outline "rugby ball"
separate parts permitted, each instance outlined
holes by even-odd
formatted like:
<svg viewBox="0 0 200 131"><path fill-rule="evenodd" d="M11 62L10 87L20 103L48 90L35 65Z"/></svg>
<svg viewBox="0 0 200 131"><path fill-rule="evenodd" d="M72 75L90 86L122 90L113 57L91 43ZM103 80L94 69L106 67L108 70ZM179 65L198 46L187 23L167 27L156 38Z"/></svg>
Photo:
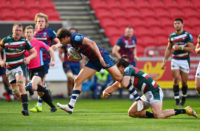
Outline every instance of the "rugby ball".
<svg viewBox="0 0 200 131"><path fill-rule="evenodd" d="M82 58L81 54L78 53L75 49L76 48L70 47L67 49L68 54L72 56L73 56L73 60L78 61L80 61Z"/></svg>

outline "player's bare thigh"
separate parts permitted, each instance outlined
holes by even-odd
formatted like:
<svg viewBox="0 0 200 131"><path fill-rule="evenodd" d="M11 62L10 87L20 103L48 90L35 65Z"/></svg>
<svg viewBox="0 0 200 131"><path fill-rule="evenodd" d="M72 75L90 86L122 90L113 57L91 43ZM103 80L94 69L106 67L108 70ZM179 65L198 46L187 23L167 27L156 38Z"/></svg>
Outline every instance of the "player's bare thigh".
<svg viewBox="0 0 200 131"><path fill-rule="evenodd" d="M122 75L116 65L115 65L107 69L107 70L111 75L114 79L115 80L121 82L123 76Z"/></svg>
<svg viewBox="0 0 200 131"><path fill-rule="evenodd" d="M137 102L134 102L131 106L128 111L128 115L131 117L146 117L146 111L145 110L149 108L145 106L144 105L144 109L142 111L138 112L137 109Z"/></svg>
<svg viewBox="0 0 200 131"><path fill-rule="evenodd" d="M91 68L89 68L85 66L86 67L82 68L77 77L75 78L74 83L74 89L77 90L81 90L81 86L82 82L83 82L88 79L96 73L97 71Z"/></svg>
<svg viewBox="0 0 200 131"><path fill-rule="evenodd" d="M177 69L175 70L171 70L172 75L173 79L175 85L178 85L180 80L181 80L180 71L181 70Z"/></svg>
<svg viewBox="0 0 200 131"><path fill-rule="evenodd" d="M195 78L195 87L198 92L199 94L200 92L200 78L196 77Z"/></svg>

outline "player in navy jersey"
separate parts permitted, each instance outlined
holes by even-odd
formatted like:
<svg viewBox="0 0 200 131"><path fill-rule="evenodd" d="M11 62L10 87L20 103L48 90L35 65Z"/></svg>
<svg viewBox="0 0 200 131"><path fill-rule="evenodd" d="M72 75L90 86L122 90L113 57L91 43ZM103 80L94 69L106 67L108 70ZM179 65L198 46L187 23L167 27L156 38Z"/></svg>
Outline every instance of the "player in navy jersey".
<svg viewBox="0 0 200 131"><path fill-rule="evenodd" d="M50 47L53 47L51 48L55 50L57 49L57 44L61 43L60 42L59 39L56 38L56 32L50 28L48 26L48 16L46 14L42 13L37 13L35 16L34 23L35 21L35 28L34 37L35 39L43 41L44 43ZM45 70L45 74L42 81L42 84L45 88L45 79L47 74L48 74L50 59L50 55L48 51L44 49L43 52L43 57ZM33 112L36 110L36 106L40 106L41 108L42 106L42 100L39 96L38 99L37 105L31 109L29 110ZM53 40L56 44L56 45L52 45Z"/></svg>
<svg viewBox="0 0 200 131"><path fill-rule="evenodd" d="M133 27L129 26L125 28L125 34L119 38L116 44L117 45L114 45L112 52L118 59L122 57L121 56L125 55L128 56L128 59L130 63L134 66L136 66L136 63L134 62L138 61L136 46L137 42L136 37L132 34L134 34L134 30Z"/></svg>
<svg viewBox="0 0 200 131"><path fill-rule="evenodd" d="M63 69L66 75L67 79L67 87L68 95L69 99L72 93L72 89L74 84L74 79L78 74L80 71L80 62L78 61L71 61L69 60L67 55L68 53L67 49L72 46L68 45L70 44L66 45L63 45L61 49L60 47L59 53L59 57L60 59L63 63ZM70 28L70 32L72 33L76 33L78 32L77 29L73 28Z"/></svg>
<svg viewBox="0 0 200 131"><path fill-rule="evenodd" d="M70 31L64 28L58 29L57 36L63 45L70 44L75 50L84 55L89 59L88 63L86 64L84 68L82 68L78 75L75 79L74 83L74 87L73 89L71 98L69 104L65 105L63 105L59 103L57 103L58 106L65 111L71 114L73 111L77 99L81 92L82 82L94 75L97 71L99 71L103 68L107 70L115 80L120 81L122 80L122 76L118 69L110 57L108 52L104 49L96 44L94 41L89 39L85 36L81 34L77 33L75 33L71 34ZM73 56L69 55L68 57L73 60Z"/></svg>

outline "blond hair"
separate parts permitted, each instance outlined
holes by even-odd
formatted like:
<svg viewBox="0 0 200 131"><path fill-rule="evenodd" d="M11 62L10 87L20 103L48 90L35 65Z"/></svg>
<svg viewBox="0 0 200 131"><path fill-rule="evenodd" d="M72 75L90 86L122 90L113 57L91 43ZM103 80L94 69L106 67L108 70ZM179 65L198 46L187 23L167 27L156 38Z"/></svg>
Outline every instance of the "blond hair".
<svg viewBox="0 0 200 131"><path fill-rule="evenodd" d="M46 23L45 27L47 28L48 26L48 16L46 14L42 13L37 13L35 16L34 21L37 28L37 19L40 18L44 18Z"/></svg>
<svg viewBox="0 0 200 131"><path fill-rule="evenodd" d="M25 30L32 29L33 30L34 29L32 25L29 25L25 27Z"/></svg>

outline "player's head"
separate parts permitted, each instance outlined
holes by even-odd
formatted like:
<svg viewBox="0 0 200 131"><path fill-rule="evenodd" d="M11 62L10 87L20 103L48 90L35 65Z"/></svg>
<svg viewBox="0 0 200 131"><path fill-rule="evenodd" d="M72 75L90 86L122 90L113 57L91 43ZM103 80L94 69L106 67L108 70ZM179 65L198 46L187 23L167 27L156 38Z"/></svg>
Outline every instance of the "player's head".
<svg viewBox="0 0 200 131"><path fill-rule="evenodd" d="M34 29L32 25L28 25L30 26L26 26L25 29L25 36L27 40L31 41L33 39L34 35Z"/></svg>
<svg viewBox="0 0 200 131"><path fill-rule="evenodd" d="M70 43L70 39L71 33L68 29L64 28L61 28L57 31L56 36L60 41L63 45L69 44Z"/></svg>
<svg viewBox="0 0 200 131"><path fill-rule="evenodd" d="M174 27L177 32L181 31L183 28L183 20L181 18L178 18L174 19Z"/></svg>
<svg viewBox="0 0 200 131"><path fill-rule="evenodd" d="M123 75L124 71L124 70L130 63L122 58L120 58L117 62L116 64L118 68Z"/></svg>
<svg viewBox="0 0 200 131"><path fill-rule="evenodd" d="M133 36L134 30L132 26L127 26L125 29L125 36L129 38L131 38Z"/></svg>
<svg viewBox="0 0 200 131"><path fill-rule="evenodd" d="M35 28L39 29L43 29L48 27L48 16L46 14L42 13L37 13L35 16L34 23L35 21Z"/></svg>
<svg viewBox="0 0 200 131"><path fill-rule="evenodd" d="M69 29L70 33L78 33L78 30L75 28L71 28Z"/></svg>
<svg viewBox="0 0 200 131"><path fill-rule="evenodd" d="M22 37L23 33L23 27L21 23L17 23L13 25L12 31L14 40L18 40Z"/></svg>

